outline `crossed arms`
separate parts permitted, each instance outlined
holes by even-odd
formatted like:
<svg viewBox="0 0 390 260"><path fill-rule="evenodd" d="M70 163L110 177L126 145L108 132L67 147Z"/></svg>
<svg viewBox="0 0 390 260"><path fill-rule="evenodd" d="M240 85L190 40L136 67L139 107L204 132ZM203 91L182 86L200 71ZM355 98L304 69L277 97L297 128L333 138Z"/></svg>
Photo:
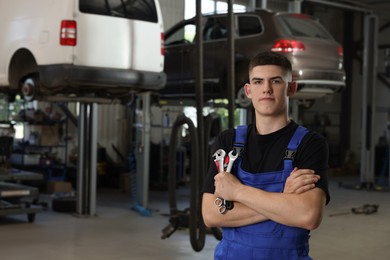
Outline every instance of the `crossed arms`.
<svg viewBox="0 0 390 260"><path fill-rule="evenodd" d="M318 227L321 222L326 199L325 192L321 189L315 187L315 183L319 180L319 176L315 174L313 170L295 168L287 179L283 193L268 192L242 184L235 176L229 173L223 172L218 173L215 177L215 194L204 193L202 200L202 214L205 225L209 227L238 227L268 220L272 220L281 224L312 230ZM215 197L221 197L227 200L234 201L234 208L223 215L219 213L218 208L214 203Z"/></svg>

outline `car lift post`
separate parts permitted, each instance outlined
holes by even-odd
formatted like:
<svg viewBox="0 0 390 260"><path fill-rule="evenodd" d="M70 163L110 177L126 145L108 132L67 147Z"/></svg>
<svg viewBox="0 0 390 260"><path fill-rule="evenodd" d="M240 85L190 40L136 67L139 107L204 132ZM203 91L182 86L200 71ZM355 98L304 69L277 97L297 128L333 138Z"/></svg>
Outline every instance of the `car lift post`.
<svg viewBox="0 0 390 260"><path fill-rule="evenodd" d="M135 135L136 143L135 147L136 165L136 181L131 183L136 187L131 187L135 190L133 196L133 200L134 204L132 209L144 216L151 216L151 212L147 209L148 203L149 178L150 146L151 122L150 114L151 98L151 92L145 92L137 94L136 107L136 114Z"/></svg>
<svg viewBox="0 0 390 260"><path fill-rule="evenodd" d="M80 216L96 216L96 181L97 151L97 103L79 103L80 112L79 121L79 136L78 167L77 174L78 178L77 191L77 201L76 214Z"/></svg>
<svg viewBox="0 0 390 260"><path fill-rule="evenodd" d="M377 70L376 71L377 61L377 42L378 26L377 17L371 14L369 15L365 15L364 20L364 41L363 62L362 109L362 119L361 144L361 148L360 185L366 188L373 188L375 182L374 163L374 151L375 147L374 144L375 128L376 94L375 89Z"/></svg>

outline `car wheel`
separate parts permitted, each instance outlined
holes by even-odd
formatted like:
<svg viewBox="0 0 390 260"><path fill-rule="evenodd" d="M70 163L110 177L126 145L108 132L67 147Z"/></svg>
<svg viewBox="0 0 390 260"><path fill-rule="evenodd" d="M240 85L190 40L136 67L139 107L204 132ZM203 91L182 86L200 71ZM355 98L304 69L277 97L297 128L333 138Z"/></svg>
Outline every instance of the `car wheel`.
<svg viewBox="0 0 390 260"><path fill-rule="evenodd" d="M21 84L21 92L25 101L31 101L37 98L39 90L39 83L37 79L37 77L27 77Z"/></svg>
<svg viewBox="0 0 390 260"><path fill-rule="evenodd" d="M241 87L237 92L236 97L237 103L240 107L245 108L249 107L251 104L251 100L246 96L244 87Z"/></svg>

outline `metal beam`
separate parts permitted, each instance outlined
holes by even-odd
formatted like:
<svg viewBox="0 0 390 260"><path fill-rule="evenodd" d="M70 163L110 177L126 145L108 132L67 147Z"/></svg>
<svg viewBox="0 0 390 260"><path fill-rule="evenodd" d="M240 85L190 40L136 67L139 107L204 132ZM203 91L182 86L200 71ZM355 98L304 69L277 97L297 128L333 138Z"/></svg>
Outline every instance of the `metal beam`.
<svg viewBox="0 0 390 260"><path fill-rule="evenodd" d="M204 133L204 129L203 108L204 104L203 75L203 35L202 14L201 9L202 11L202 0L196 0L196 32L197 38L196 42L197 60L196 88L196 99L197 121L197 126L199 142L199 150L204 152L204 139L205 141ZM199 168L201 172L206 170L204 166L205 164L203 160L199 160Z"/></svg>
<svg viewBox="0 0 390 260"><path fill-rule="evenodd" d="M234 129L234 121L235 99L235 41L234 43L235 35L235 26L233 10L233 0L228 0L228 51L229 49L228 58L228 81L227 79L228 85L228 101L229 99L228 108L228 124L230 129Z"/></svg>

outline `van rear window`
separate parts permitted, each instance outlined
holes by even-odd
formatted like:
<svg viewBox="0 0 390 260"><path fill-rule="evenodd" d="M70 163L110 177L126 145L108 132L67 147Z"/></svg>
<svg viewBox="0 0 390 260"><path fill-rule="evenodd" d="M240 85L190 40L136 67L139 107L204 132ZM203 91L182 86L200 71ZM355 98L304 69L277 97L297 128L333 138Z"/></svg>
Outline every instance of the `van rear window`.
<svg viewBox="0 0 390 260"><path fill-rule="evenodd" d="M158 21L156 6L154 0L79 0L79 8L81 12L102 15L121 17L131 19L157 23Z"/></svg>

